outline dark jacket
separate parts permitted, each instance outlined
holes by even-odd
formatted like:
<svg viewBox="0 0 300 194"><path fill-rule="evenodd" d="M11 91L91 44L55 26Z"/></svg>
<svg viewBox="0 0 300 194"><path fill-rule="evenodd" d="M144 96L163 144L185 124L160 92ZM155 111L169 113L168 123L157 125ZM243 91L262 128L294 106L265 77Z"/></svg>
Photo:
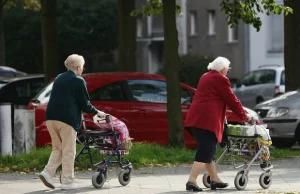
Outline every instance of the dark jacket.
<svg viewBox="0 0 300 194"><path fill-rule="evenodd" d="M81 126L82 120L81 116L82 112L89 113L97 114L97 109L91 105L89 97L86 86L86 83L84 79L78 76L72 71L66 71L65 73L59 74L56 78L54 82L46 112L46 120L55 120L63 122L73 127L78 132Z"/></svg>
<svg viewBox="0 0 300 194"><path fill-rule="evenodd" d="M219 72L212 70L202 76L199 81L195 95L186 117L185 124L186 129L189 127L194 127L207 130L214 132L219 143L221 142L224 128L224 122L226 110L226 105L238 116L245 121L247 116L240 102L232 91L229 79L225 76L221 75Z"/></svg>

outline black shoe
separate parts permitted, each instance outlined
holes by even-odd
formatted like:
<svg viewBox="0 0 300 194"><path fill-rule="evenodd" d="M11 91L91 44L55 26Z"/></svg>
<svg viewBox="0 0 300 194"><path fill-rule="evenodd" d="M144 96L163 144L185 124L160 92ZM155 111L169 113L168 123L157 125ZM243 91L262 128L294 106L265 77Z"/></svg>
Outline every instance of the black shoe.
<svg viewBox="0 0 300 194"><path fill-rule="evenodd" d="M216 188L226 188L228 185L228 183L220 183L213 181L211 183L211 190L216 190Z"/></svg>
<svg viewBox="0 0 300 194"><path fill-rule="evenodd" d="M199 192L203 190L200 188L200 187L193 183L189 181L186 183L186 190L190 191L193 190L191 191L196 191Z"/></svg>

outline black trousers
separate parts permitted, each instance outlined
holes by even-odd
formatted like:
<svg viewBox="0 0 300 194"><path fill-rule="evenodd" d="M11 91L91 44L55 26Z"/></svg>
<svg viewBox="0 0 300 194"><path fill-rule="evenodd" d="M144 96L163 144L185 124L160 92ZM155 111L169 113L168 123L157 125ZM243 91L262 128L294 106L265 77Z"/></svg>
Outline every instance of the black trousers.
<svg viewBox="0 0 300 194"><path fill-rule="evenodd" d="M218 142L214 132L198 128L192 127L188 128L189 131L195 139L197 143L197 151L195 157L195 161L198 162L207 163L212 163L210 162L214 161L214 157L216 152L216 147Z"/></svg>

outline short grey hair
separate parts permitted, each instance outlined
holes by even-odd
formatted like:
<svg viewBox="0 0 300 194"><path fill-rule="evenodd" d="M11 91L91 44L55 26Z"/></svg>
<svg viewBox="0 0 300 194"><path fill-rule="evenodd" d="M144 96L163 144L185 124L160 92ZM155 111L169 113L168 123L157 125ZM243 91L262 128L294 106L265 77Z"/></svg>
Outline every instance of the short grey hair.
<svg viewBox="0 0 300 194"><path fill-rule="evenodd" d="M84 65L85 61L83 57L83 56L75 54L71 54L73 55L68 56L68 58L66 59L64 63L67 69L73 71L77 70L76 69L76 68L81 67Z"/></svg>
<svg viewBox="0 0 300 194"><path fill-rule="evenodd" d="M213 62L209 63L208 68L207 66L208 70L215 70L219 72L223 70L224 68L226 69L230 69L229 64L230 66L230 61L226 58L224 57L220 57L220 56L216 58Z"/></svg>

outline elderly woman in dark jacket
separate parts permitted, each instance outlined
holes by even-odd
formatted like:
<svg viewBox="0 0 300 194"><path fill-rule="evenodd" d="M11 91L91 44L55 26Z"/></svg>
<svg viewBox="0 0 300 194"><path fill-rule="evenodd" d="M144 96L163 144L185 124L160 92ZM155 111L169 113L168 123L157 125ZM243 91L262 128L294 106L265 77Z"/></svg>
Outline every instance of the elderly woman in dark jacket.
<svg viewBox="0 0 300 194"><path fill-rule="evenodd" d="M230 85L230 81L226 76L230 68L230 64L229 60L223 57L217 57L213 62L208 65L209 72L206 73L200 78L194 98L188 112L185 122L185 129L191 133L197 142L197 150L195 158L189 178L186 184L186 190L201 191L203 190L197 185L196 179L201 172L205 167L211 179L211 189L214 190L217 188L224 188L228 186L228 183L223 183L217 174L215 164L213 160L215 154L217 142L221 143L224 128L224 124L226 109L226 105L237 115L242 119L246 121L250 119L244 110L240 102L232 91Z"/></svg>
<svg viewBox="0 0 300 194"><path fill-rule="evenodd" d="M48 188L55 188L51 178L54 177L57 168L62 164L61 183L61 190L77 189L77 185L74 181L74 162L76 151L76 141L77 133L81 126L81 122L82 112L96 114L100 117L105 117L105 113L96 109L95 107L91 105L85 81L81 76L84 69L84 64L85 62L83 57L74 53L68 57L65 62L65 65L68 71L58 75L54 81L49 102L46 111L46 124L52 140L52 151L48 163L40 174L39 177Z"/></svg>

